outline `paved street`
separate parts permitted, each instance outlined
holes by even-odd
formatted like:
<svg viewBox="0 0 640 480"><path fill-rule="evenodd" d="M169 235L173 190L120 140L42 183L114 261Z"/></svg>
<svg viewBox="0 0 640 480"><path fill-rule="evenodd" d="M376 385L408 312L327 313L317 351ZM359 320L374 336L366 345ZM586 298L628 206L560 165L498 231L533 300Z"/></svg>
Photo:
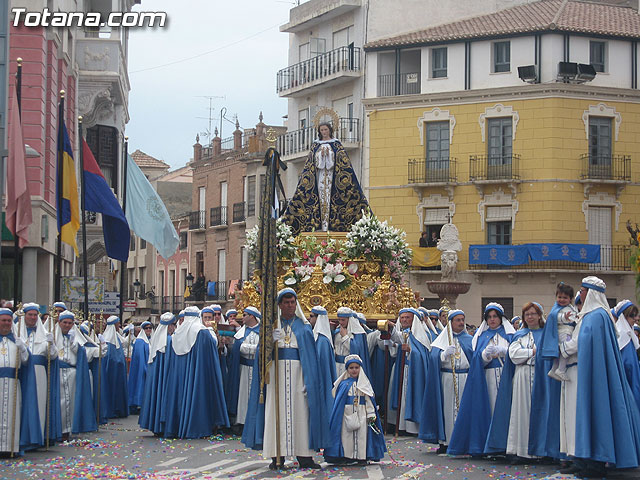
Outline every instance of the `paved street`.
<svg viewBox="0 0 640 480"><path fill-rule="evenodd" d="M199 480L232 478L236 480L266 478L295 479L389 479L393 478L456 479L500 479L568 479L574 477L557 474L553 467L545 465L525 466L510 466L502 462L492 462L467 458L459 459L435 455L435 451L412 437L386 437L390 453L381 463L362 467L335 467L324 464L322 472L292 468L282 472L272 472L267 469L268 462L257 452L245 449L237 437L221 435L201 440L162 440L137 427L137 415L127 419L109 424L96 433L80 436L67 444L55 446L48 451L31 452L21 459L0 461L0 480L127 479L134 480ZM638 478L638 471L613 475L609 478Z"/></svg>

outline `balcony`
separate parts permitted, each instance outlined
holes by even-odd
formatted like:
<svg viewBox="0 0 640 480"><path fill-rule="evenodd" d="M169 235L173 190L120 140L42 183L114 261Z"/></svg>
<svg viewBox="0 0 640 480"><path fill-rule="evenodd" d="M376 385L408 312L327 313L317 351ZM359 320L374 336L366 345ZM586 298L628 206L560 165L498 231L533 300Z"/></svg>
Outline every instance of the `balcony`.
<svg viewBox="0 0 640 480"><path fill-rule="evenodd" d="M199 211L190 212L189 217L189 230L206 230L206 213L203 209Z"/></svg>
<svg viewBox="0 0 640 480"><path fill-rule="evenodd" d="M470 156L470 180L491 183L508 183L514 181L519 181L519 167L520 155L515 154L509 155L474 155Z"/></svg>
<svg viewBox="0 0 640 480"><path fill-rule="evenodd" d="M581 177L582 181L613 183L623 183L631 181L631 158L627 155L594 155L587 153L580 156L582 166Z"/></svg>
<svg viewBox="0 0 640 480"><path fill-rule="evenodd" d="M281 70L277 74L277 93L282 97L290 96L295 97L309 94L320 86L325 87L330 85L334 86L360 76L361 48L347 46L335 49Z"/></svg>
<svg viewBox="0 0 640 480"><path fill-rule="evenodd" d="M402 95L419 94L421 90L420 81L420 72L410 72L412 73L390 74L378 75L378 96L381 97Z"/></svg>
<svg viewBox="0 0 640 480"><path fill-rule="evenodd" d="M213 282L209 282L206 300L209 301L225 301L227 297L227 285L225 281L217 281Z"/></svg>
<svg viewBox="0 0 640 480"><path fill-rule="evenodd" d="M155 297L162 300L161 305L161 313L170 312L176 315L185 308L184 302L184 298L181 296L165 296L161 297ZM153 312L153 308L152 306L152 314Z"/></svg>
<svg viewBox="0 0 640 480"><path fill-rule="evenodd" d="M245 222L246 218L246 203L244 202L240 202L238 203L234 203L233 208L233 223L238 223Z"/></svg>
<svg viewBox="0 0 640 480"><path fill-rule="evenodd" d="M153 296L150 300L151 305L150 310L151 308L151 314L159 314L163 313L160 308L162 303L161 301L161 297L157 296Z"/></svg>
<svg viewBox="0 0 640 480"><path fill-rule="evenodd" d="M289 22L279 27L281 32L293 33L302 31L342 15L361 6L361 0L315 0L300 4L290 10L290 17Z"/></svg>
<svg viewBox="0 0 640 480"><path fill-rule="evenodd" d="M591 271L616 272L630 272L631 268L629 260L631 251L631 245L600 245L600 262L594 263L587 263L564 260L535 261L530 259L528 263L520 265L484 264L469 264L469 270L474 271L482 270L485 271L498 271L503 272L506 270L526 272L531 271L558 271L587 272Z"/></svg>
<svg viewBox="0 0 640 480"><path fill-rule="evenodd" d="M457 182L456 169L456 158L443 157L445 158L434 158L426 159L422 158L414 159L409 159L408 164L408 183L416 185L426 185L433 186L453 184Z"/></svg>
<svg viewBox="0 0 640 480"><path fill-rule="evenodd" d="M284 160L287 160L303 157L307 155L311 146L317 135L314 127L308 127L293 131L277 137L277 148ZM360 123L358 118L339 118L339 128L333 132L337 139L338 138L346 149L360 148Z"/></svg>
<svg viewBox="0 0 640 480"><path fill-rule="evenodd" d="M228 224L227 217L227 206L221 206L219 207L215 207L210 209L210 227L225 226Z"/></svg>

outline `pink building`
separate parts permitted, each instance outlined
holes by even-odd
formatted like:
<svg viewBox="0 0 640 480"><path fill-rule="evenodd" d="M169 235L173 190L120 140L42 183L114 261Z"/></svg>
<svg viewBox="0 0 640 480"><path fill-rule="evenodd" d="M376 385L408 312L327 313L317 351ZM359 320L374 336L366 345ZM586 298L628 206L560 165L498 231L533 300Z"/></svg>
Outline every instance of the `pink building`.
<svg viewBox="0 0 640 480"><path fill-rule="evenodd" d="M152 314L162 313L168 311L176 313L184 308L184 294L186 286L186 278L189 273L193 274L189 269L189 216L186 214L173 220L173 224L180 239L179 248L173 256L166 260L158 254L156 254L157 260L156 268L157 272L157 281L155 291L155 298L151 308Z"/></svg>

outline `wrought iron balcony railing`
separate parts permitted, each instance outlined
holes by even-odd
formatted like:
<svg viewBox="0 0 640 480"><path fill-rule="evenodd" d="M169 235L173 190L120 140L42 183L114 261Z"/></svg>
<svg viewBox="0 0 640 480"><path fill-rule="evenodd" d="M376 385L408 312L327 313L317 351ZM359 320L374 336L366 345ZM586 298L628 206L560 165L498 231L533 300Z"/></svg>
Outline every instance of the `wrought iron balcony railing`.
<svg viewBox="0 0 640 480"><path fill-rule="evenodd" d="M207 300L222 300L222 301L226 300L227 294L227 283L224 281L217 281L215 282L209 282L209 285L207 295Z"/></svg>
<svg viewBox="0 0 640 480"><path fill-rule="evenodd" d="M470 156L470 180L516 180L520 179L519 168L520 154L498 155L484 155L474 155Z"/></svg>
<svg viewBox="0 0 640 480"><path fill-rule="evenodd" d="M277 74L277 93L279 93L322 79L341 72L356 72L360 71L360 62L361 52L360 48L345 46L321 54L288 67L280 70Z"/></svg>
<svg viewBox="0 0 640 480"><path fill-rule="evenodd" d="M189 214L189 229L191 230L206 229L206 213L203 209L198 211L194 211Z"/></svg>
<svg viewBox="0 0 640 480"><path fill-rule="evenodd" d="M221 206L219 207L215 207L210 209L210 226L214 227L215 226L228 225L227 218L227 206Z"/></svg>
<svg viewBox="0 0 640 480"><path fill-rule="evenodd" d="M246 203L244 202L240 202L238 203L234 203L233 208L233 222L235 223L244 222L246 219Z"/></svg>
<svg viewBox="0 0 640 480"><path fill-rule="evenodd" d="M282 156L296 154L302 152L308 152L314 140L318 138L314 127L305 127L305 128L289 132L277 138L277 147ZM334 130L334 135L343 143L356 143L360 142L360 123L358 118L340 118L338 128Z"/></svg>
<svg viewBox="0 0 640 480"><path fill-rule="evenodd" d="M454 183L457 181L456 170L456 158L445 157L443 158L433 158L425 159L423 158L409 159L408 164L408 184L435 183Z"/></svg>
<svg viewBox="0 0 640 480"><path fill-rule="evenodd" d="M421 90L420 81L420 72L412 72L410 73L378 75L378 97L415 94L419 94Z"/></svg>
<svg viewBox="0 0 640 480"><path fill-rule="evenodd" d="M582 165L581 179L586 180L610 180L623 182L627 182L631 181L631 157L628 155L594 155L587 153L580 156Z"/></svg>

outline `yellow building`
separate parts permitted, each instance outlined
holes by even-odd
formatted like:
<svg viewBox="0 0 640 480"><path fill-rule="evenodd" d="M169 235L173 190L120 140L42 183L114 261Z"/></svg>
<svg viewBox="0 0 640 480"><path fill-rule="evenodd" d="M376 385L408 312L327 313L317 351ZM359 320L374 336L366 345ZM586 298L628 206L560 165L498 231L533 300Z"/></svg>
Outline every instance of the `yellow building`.
<svg viewBox="0 0 640 480"><path fill-rule="evenodd" d="M607 283L607 295L612 303L625 298L635 299L634 275L629 264L629 238L625 222L640 223L640 102L637 41L640 37L640 18L636 9L574 1L545 0L401 36L373 41L366 45L368 98L364 100L366 112L365 183L372 208L378 216L405 230L411 247L417 247L421 233L436 231L450 219L457 226L463 247L459 255L458 270L461 279L472 283L470 292L457 301L472 323L479 324L481 309L490 300L500 301L509 313L519 314L523 304L534 299L550 311L557 282L562 280L578 288L582 277L597 274ZM414 269L407 279L433 305L436 296L428 292L425 281L438 279L439 271ZM541 262L519 256L532 249L547 255ZM562 244L549 255L549 248L530 245L542 243ZM600 259L595 263L586 253L599 251Z"/></svg>

